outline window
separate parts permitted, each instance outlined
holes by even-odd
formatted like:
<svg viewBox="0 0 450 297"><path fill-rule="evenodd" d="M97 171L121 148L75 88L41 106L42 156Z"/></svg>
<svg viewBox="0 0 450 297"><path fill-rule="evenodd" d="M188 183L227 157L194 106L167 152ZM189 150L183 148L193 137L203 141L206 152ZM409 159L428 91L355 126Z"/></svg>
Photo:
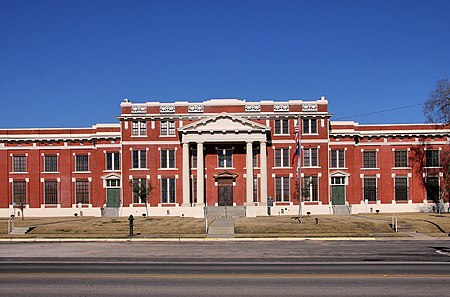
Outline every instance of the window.
<svg viewBox="0 0 450 297"><path fill-rule="evenodd" d="M76 155L76 164L75 168L77 172L85 172L89 171L88 155Z"/></svg>
<svg viewBox="0 0 450 297"><path fill-rule="evenodd" d="M233 150L231 149L219 149L217 150L218 156L218 167L221 168L232 168L233 164L232 165L232 160Z"/></svg>
<svg viewBox="0 0 450 297"><path fill-rule="evenodd" d="M85 204L89 204L89 182L86 180L82 180L84 181L76 181L75 185L76 191L76 204L80 203Z"/></svg>
<svg viewBox="0 0 450 297"><path fill-rule="evenodd" d="M258 181L257 177L254 177L253 180L253 202L258 202Z"/></svg>
<svg viewBox="0 0 450 297"><path fill-rule="evenodd" d="M425 151L426 155L426 167L438 167L440 166L439 157L439 150L427 150Z"/></svg>
<svg viewBox="0 0 450 297"><path fill-rule="evenodd" d="M302 128L303 134L316 134L318 133L317 126L317 119L303 119L303 130Z"/></svg>
<svg viewBox="0 0 450 297"><path fill-rule="evenodd" d="M133 178L132 181L132 186L133 184L132 191L133 199L133 203L144 203L146 202L142 201L138 194L138 192L142 192L147 189L147 180L144 178ZM142 190L139 189L142 188Z"/></svg>
<svg viewBox="0 0 450 297"><path fill-rule="evenodd" d="M175 122L173 121L161 121L160 131L160 135L163 136L171 136L175 135Z"/></svg>
<svg viewBox="0 0 450 297"><path fill-rule="evenodd" d="M363 168L376 168L377 164L376 163L376 151L363 151Z"/></svg>
<svg viewBox="0 0 450 297"><path fill-rule="evenodd" d="M307 148L303 150L303 166L306 167L317 167L318 165L318 149L316 148Z"/></svg>
<svg viewBox="0 0 450 297"><path fill-rule="evenodd" d="M331 168L345 168L345 150L331 150L331 157L330 155L331 163Z"/></svg>
<svg viewBox="0 0 450 297"><path fill-rule="evenodd" d="M289 149L287 148L278 148L280 149L275 149L275 167L288 167L290 166L289 161Z"/></svg>
<svg viewBox="0 0 450 297"><path fill-rule="evenodd" d="M13 169L12 167L13 172L26 172L26 156L13 156Z"/></svg>
<svg viewBox="0 0 450 297"><path fill-rule="evenodd" d="M407 178L406 176L404 177L395 177L395 200L398 201L404 201L408 200L408 187Z"/></svg>
<svg viewBox="0 0 450 297"><path fill-rule="evenodd" d="M192 183L191 193L192 199L192 203L197 203L197 179L196 177L192 177L191 181Z"/></svg>
<svg viewBox="0 0 450 297"><path fill-rule="evenodd" d="M253 168L257 168L258 166L258 160L259 150L260 152L259 148L253 148L253 157L252 155L253 161L252 159Z"/></svg>
<svg viewBox="0 0 450 297"><path fill-rule="evenodd" d="M363 183L364 189L363 187L364 200L372 201L376 201L377 199L377 194L376 177L364 177L363 179Z"/></svg>
<svg viewBox="0 0 450 297"><path fill-rule="evenodd" d="M394 151L394 167L408 167L408 155L406 150L398 150Z"/></svg>
<svg viewBox="0 0 450 297"><path fill-rule="evenodd" d="M277 202L287 202L289 201L290 191L289 177L275 177L275 198Z"/></svg>
<svg viewBox="0 0 450 297"><path fill-rule="evenodd" d="M316 176L305 176L303 179L303 193L304 201L318 201L318 177Z"/></svg>
<svg viewBox="0 0 450 297"><path fill-rule="evenodd" d="M57 181L45 181L44 184L44 203L47 204L57 204L58 202L57 185Z"/></svg>
<svg viewBox="0 0 450 297"><path fill-rule="evenodd" d="M278 134L283 135L289 134L289 120L287 119L277 119L275 120L274 121L275 125L274 134Z"/></svg>
<svg viewBox="0 0 450 297"><path fill-rule="evenodd" d="M191 168L197 168L197 150L196 148L192 148L190 152L191 152Z"/></svg>
<svg viewBox="0 0 450 297"><path fill-rule="evenodd" d="M58 172L57 157L57 155L51 155L47 156L44 156L44 172Z"/></svg>
<svg viewBox="0 0 450 297"><path fill-rule="evenodd" d="M120 170L120 153L118 152L108 152L110 153L106 153L106 170Z"/></svg>
<svg viewBox="0 0 450 297"><path fill-rule="evenodd" d="M175 203L175 178L162 178L161 181L161 202L164 203Z"/></svg>
<svg viewBox="0 0 450 297"><path fill-rule="evenodd" d="M425 185L427 194L427 199L435 202L439 201L440 197L439 177L437 176L428 176L430 177L426 177L426 181Z"/></svg>
<svg viewBox="0 0 450 297"><path fill-rule="evenodd" d="M161 153L161 167L159 168L170 168L174 169L175 167L175 150L166 150L164 149L160 151Z"/></svg>
<svg viewBox="0 0 450 297"><path fill-rule="evenodd" d="M144 121L133 121L132 124L132 136L145 136L147 135L147 131L146 122Z"/></svg>
<svg viewBox="0 0 450 297"><path fill-rule="evenodd" d="M147 163L146 159L146 150L133 150L132 153L132 168L137 169L147 168L145 167L147 166L146 163Z"/></svg>
<svg viewBox="0 0 450 297"><path fill-rule="evenodd" d="M19 206L21 204L19 203L26 204L27 204L26 185L26 181L13 181L13 187L12 196L13 194L12 200L14 204L15 201L15 204Z"/></svg>
<svg viewBox="0 0 450 297"><path fill-rule="evenodd" d="M109 188L120 188L120 179L107 179L106 182L106 187Z"/></svg>

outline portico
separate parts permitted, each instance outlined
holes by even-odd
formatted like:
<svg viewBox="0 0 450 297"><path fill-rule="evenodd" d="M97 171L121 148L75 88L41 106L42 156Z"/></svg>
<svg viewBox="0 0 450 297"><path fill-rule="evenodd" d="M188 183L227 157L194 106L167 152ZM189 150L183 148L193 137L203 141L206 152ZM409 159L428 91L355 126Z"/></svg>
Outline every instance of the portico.
<svg viewBox="0 0 450 297"><path fill-rule="evenodd" d="M263 205L267 196L267 160L266 153L268 137L270 134L270 128L264 125L251 121L226 113L222 113L217 115L186 125L178 129L182 145L182 158L183 206L191 206L192 202L190 188L184 185L190 185L191 172L190 155L189 156L190 147L196 149L197 154L196 157L197 162L196 167L196 192L197 200L196 205L202 206L205 202L205 178L215 178L214 185L218 187L220 178L221 188L216 191L223 191L232 191L232 187L244 185L236 185L235 179L239 174L235 171L240 171L245 165L245 170L243 176L245 179L245 205L255 205L254 196L254 170L253 161L254 157L253 152L255 148L259 148L259 201L255 201L260 205ZM228 144L230 148L241 146L245 148L245 162L240 167L238 163L233 167L226 163L226 159L221 164L219 156L214 169L215 172L209 172L205 175L205 146L227 146ZM225 179L223 175L219 174L225 170L228 171L229 176ZM230 161L234 156L231 151ZM223 184L227 183L226 190ZM208 192L215 191L210 188ZM219 199L215 202L219 205ZM230 176L234 175L234 179Z"/></svg>

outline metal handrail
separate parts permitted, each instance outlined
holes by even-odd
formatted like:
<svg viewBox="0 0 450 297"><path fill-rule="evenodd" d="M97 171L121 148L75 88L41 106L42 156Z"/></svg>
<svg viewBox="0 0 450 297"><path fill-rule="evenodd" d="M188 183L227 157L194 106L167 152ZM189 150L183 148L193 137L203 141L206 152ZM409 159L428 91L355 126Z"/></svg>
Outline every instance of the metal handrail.
<svg viewBox="0 0 450 297"><path fill-rule="evenodd" d="M395 214L396 213L393 213L391 219L391 226L395 232L398 232L398 220Z"/></svg>

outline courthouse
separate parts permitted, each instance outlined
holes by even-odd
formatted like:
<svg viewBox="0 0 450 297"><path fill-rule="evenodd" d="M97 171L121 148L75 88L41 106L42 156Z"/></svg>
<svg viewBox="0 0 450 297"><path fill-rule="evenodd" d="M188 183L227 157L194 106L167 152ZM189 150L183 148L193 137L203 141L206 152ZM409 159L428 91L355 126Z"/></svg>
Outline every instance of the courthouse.
<svg viewBox="0 0 450 297"><path fill-rule="evenodd" d="M238 209L248 217L268 215L269 206L271 215L298 215L300 202L302 212L314 214L426 211L442 196L444 184L444 158L448 154L449 130L436 124L379 124L363 125L353 121L333 121L326 97L316 100L290 100L283 102L268 100L253 102L236 99L212 99L201 102L157 102L135 103L125 99L121 104L121 113L116 124L98 124L88 128L60 128L0 129L0 216L7 216L18 211L21 203L27 216L72 216L76 213L95 216L110 215L116 216L141 215L146 212L145 204L133 190L137 185L152 186L148 199L148 216L172 216L203 217L206 209L221 208Z"/></svg>

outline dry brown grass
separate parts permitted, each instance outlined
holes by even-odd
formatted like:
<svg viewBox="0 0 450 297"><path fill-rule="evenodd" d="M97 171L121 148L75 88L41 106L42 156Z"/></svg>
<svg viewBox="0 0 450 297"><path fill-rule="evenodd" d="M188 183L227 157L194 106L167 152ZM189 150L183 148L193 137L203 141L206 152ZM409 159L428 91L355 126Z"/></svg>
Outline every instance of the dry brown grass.
<svg viewBox="0 0 450 297"><path fill-rule="evenodd" d="M394 232L390 228L391 214L385 214L381 213L355 216L336 216L330 215L303 217L303 224L299 224L296 219L286 216L261 217L253 218L241 218L235 219L235 231L236 237L342 237L346 236L359 237L376 235L391 236L405 236ZM104 218L84 217L80 218L68 217L55 217L53 218L35 218L15 219L15 226L37 226L34 230L25 235L14 235L14 237L37 238L127 238L129 234L128 221L126 217L114 218ZM205 219L172 217L136 217L134 228L135 237L205 237ZM419 232L435 236L448 236L441 232L433 223L439 225L446 233L450 232L450 214L418 213L402 213L397 215L400 224L405 223L410 224ZM7 238L7 219L0 219L0 237ZM316 224L315 218L319 218L319 224Z"/></svg>

